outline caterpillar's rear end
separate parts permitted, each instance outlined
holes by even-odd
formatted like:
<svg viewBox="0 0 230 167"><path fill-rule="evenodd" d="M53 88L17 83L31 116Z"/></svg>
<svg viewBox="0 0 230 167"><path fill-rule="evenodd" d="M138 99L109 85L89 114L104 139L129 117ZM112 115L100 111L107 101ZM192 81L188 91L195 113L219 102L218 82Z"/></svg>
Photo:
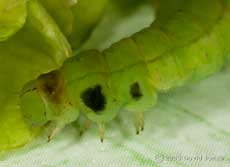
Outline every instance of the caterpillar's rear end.
<svg viewBox="0 0 230 167"><path fill-rule="evenodd" d="M203 78L216 72L222 68L226 61L230 59L230 32L230 3L226 0L189 0L177 0L173 1L167 0L159 0L157 7L157 19L151 26L131 36L116 43L109 48L102 52L96 51L86 51L66 61L61 69L58 70L58 75L62 76L60 82L64 83L64 91L68 98L64 98L66 103L69 104L78 110L91 121L99 124L100 136L103 139L105 124L114 119L121 109L127 110L133 113L135 120L136 134L144 129L144 112L146 111L156 103L157 93L165 92L175 87L184 85L188 81ZM60 114L64 119L58 119L56 127L63 127L58 124L64 125L73 121L73 113L71 107ZM41 93L36 84L29 90L35 93ZM58 94L57 89L53 89L54 93ZM50 97L42 96L45 100ZM48 82L44 76L43 81ZM47 120L46 115L43 120ZM52 116L48 121L52 121ZM52 109L47 112L53 112Z"/></svg>

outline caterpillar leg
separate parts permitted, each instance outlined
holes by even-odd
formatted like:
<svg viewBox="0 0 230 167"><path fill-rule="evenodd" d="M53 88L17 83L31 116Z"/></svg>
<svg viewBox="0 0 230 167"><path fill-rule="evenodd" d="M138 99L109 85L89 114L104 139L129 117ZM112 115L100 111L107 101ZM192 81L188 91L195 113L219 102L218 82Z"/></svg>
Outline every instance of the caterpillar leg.
<svg viewBox="0 0 230 167"><path fill-rule="evenodd" d="M82 115L78 121L79 129L79 135L82 136L90 127L92 122L87 118L86 118L83 116Z"/></svg>
<svg viewBox="0 0 230 167"><path fill-rule="evenodd" d="M61 104L63 105L55 106L53 112L55 112L56 111L58 115L54 115L51 117L51 121L48 121L48 127L47 125L48 133L48 141L52 140L66 125L76 120L79 114L79 111L71 104Z"/></svg>
<svg viewBox="0 0 230 167"><path fill-rule="evenodd" d="M56 123L52 122L49 122L47 126L48 134L48 142L49 142L62 130L64 126L63 127L59 127Z"/></svg>
<svg viewBox="0 0 230 167"><path fill-rule="evenodd" d="M139 112L141 113L137 113L134 115L134 119L136 120L134 120L136 132L137 135L142 131L144 130L144 112Z"/></svg>
<svg viewBox="0 0 230 167"><path fill-rule="evenodd" d="M86 121L80 128L79 134L80 134L81 137L90 127L91 125L91 122L90 121Z"/></svg>
<svg viewBox="0 0 230 167"><path fill-rule="evenodd" d="M98 124L98 128L100 140L103 144L105 132L105 123L101 122L99 123Z"/></svg>

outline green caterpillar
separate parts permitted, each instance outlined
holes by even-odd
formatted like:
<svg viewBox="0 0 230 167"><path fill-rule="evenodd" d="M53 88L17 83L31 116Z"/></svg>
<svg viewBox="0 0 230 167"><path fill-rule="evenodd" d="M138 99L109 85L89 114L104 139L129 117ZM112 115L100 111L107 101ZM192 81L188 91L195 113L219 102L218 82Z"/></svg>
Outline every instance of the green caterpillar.
<svg viewBox="0 0 230 167"><path fill-rule="evenodd" d="M21 109L26 119L34 126L43 126L48 125L52 129L48 137L51 138L61 129L67 124L74 121L78 118L80 112L90 120L98 124L101 140L103 140L105 124L114 119L121 109L127 110L133 113L135 117L135 125L137 134L144 129L144 113L157 102L157 94L166 92L174 87L181 86L190 81L200 79L219 71L230 57L230 0L173 0L160 0L153 3L156 8L157 18L155 22L149 27L131 36L116 43L109 48L101 52L94 50L86 51L66 60L61 68L57 70L41 76L36 80L29 83L24 87L21 97Z"/></svg>

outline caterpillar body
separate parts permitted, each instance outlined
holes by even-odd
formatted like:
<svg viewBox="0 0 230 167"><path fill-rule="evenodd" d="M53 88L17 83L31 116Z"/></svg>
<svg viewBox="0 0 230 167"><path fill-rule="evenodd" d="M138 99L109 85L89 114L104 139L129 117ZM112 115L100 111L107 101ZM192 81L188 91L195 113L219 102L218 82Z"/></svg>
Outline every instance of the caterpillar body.
<svg viewBox="0 0 230 167"><path fill-rule="evenodd" d="M230 35L228 31L230 30L230 1L226 0L195 0L191 1L179 0L160 0L153 3L156 8L157 14L157 19L151 26L131 36L116 43L109 48L101 52L94 50L85 51L76 56L70 58L66 60L61 68L57 70L41 76L36 80L29 83L24 87L21 97L21 105L22 111L26 119L32 124L36 126L42 126L49 124L52 130L48 138L51 138L61 129L67 124L77 119L80 112L90 120L98 124L101 139L103 139L105 124L114 119L121 109L127 110L133 113L136 119L135 124L137 134L144 128L144 112L146 111L156 103L158 93L166 92L170 89L183 85L189 81L203 78L221 69L230 56Z"/></svg>

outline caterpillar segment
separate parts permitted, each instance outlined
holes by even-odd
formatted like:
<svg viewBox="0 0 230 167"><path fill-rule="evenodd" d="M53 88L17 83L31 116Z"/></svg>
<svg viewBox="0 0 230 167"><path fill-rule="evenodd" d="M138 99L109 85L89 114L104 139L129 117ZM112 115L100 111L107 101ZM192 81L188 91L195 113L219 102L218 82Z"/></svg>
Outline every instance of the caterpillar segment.
<svg viewBox="0 0 230 167"><path fill-rule="evenodd" d="M62 128L66 124L76 120L79 112L90 120L98 125L100 139L103 142L106 124L115 118L119 112L123 109L133 113L136 132L138 135L144 128L144 112L147 111L157 103L157 94L164 93L173 88L184 85L187 82L204 78L220 70L230 56L230 36L229 32L230 26L230 18L229 1L219 0L187 1L179 0L175 1L175 5L170 7L171 1L167 0L161 0L157 7L158 12L157 19L150 27L143 30L126 39L121 40L102 52L95 50L86 51L65 61L62 67L58 71L44 75L56 76L61 76L55 83L63 82L61 92L51 84L52 93L46 93L50 91L42 89L43 94L38 88L42 85L46 85L52 81L41 75L42 84L37 84L38 81L34 81L32 89L22 97L22 102L23 110L26 116L30 115L31 106L27 102L38 103L41 107L41 113L33 113L42 115L42 112L47 112L46 116L41 116L42 123L55 122L55 125L51 134ZM52 94L58 97L63 97L57 103ZM30 119L31 123L37 120ZM54 84L57 88L59 84ZM44 103L40 104L43 99Z"/></svg>

